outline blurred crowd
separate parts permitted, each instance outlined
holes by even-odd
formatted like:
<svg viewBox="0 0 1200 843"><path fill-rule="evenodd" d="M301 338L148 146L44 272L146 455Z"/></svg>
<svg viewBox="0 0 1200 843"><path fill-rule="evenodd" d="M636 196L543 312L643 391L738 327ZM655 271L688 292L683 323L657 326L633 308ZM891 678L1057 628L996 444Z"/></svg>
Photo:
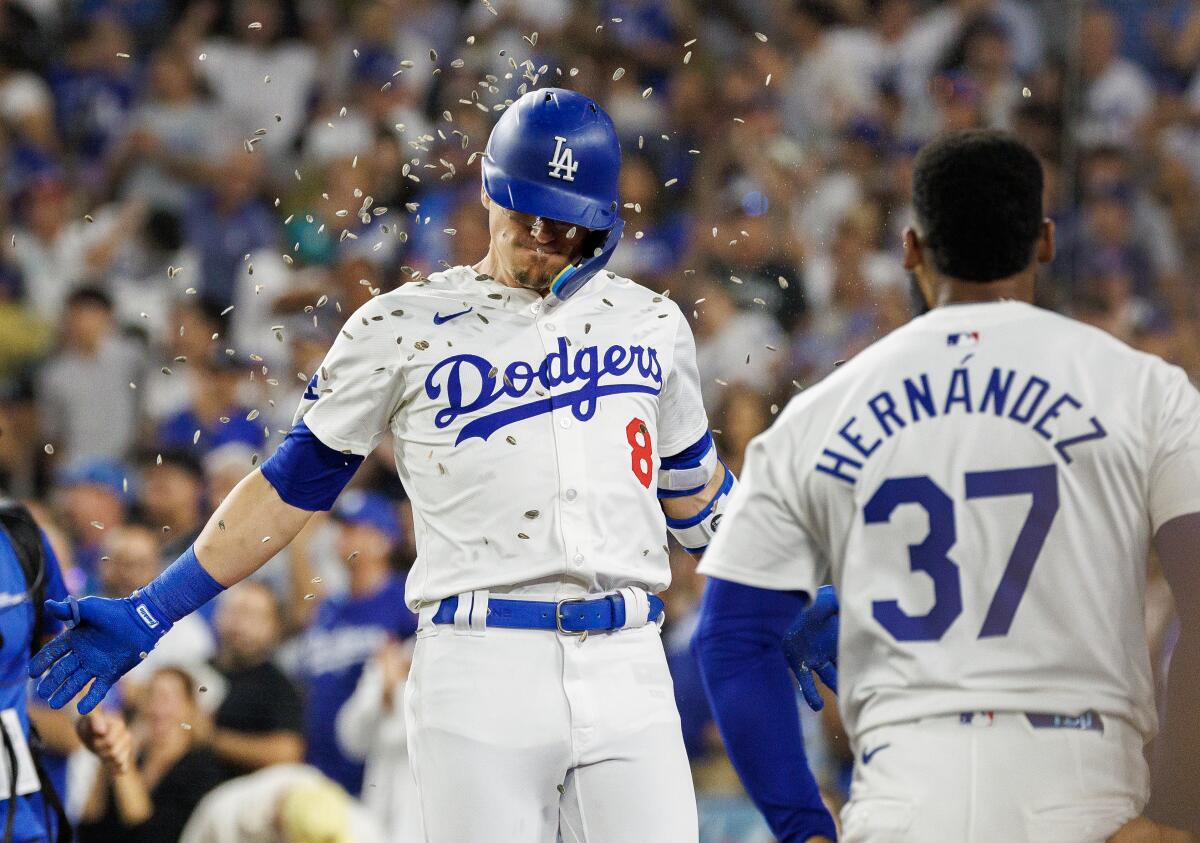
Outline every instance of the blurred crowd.
<svg viewBox="0 0 1200 843"><path fill-rule="evenodd" d="M1191 272L1200 254L1200 11L1197 0L706 0L10 0L0 13L0 490L34 501L76 594L125 595L186 549L223 496L279 444L308 381L345 317L371 296L450 265L475 263L488 249L478 163L491 125L507 103L533 87L570 86L599 100L622 134L625 236L608 269L670 294L693 320L707 409L722 453L736 473L746 445L789 398L915 312L898 254L916 149L938 130L979 125L1013 130L1040 153L1047 173L1046 210L1058 227L1059 253L1042 278L1041 301L1200 374L1200 287ZM61 739L58 769L84 840L311 841L380 827L387 840L416 840L400 701L415 621L403 606L403 574L414 553L410 512L386 443L363 466L331 517L321 517L256 577L173 630L110 703L130 718L141 741L139 769L119 778L98 771ZM769 840L724 758L686 643L702 583L678 551L665 633L708 840ZM851 757L832 705L822 717L804 715L811 754L831 803L843 799ZM1170 655L1171 606L1156 578L1146 612L1160 660Z"/></svg>

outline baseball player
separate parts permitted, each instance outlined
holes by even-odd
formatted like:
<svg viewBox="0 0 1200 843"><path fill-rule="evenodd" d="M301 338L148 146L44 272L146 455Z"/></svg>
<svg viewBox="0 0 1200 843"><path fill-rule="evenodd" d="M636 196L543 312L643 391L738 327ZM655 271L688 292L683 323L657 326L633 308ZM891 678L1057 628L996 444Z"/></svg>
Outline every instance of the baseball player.
<svg viewBox="0 0 1200 843"><path fill-rule="evenodd" d="M350 317L303 398L291 433L270 460L240 484L217 510L192 549L153 583L127 599L53 604L53 610L77 625L45 649L35 664L41 696L61 706L95 680L79 706L88 711L171 623L266 562L317 510L328 509L355 469L389 431L393 437L397 469L413 504L418 558L407 580L406 601L421 619L406 699L410 753L430 841L551 841L694 841L698 835L693 790L659 632L663 609L657 594L670 583L664 519L685 548L702 553L734 481L716 456L701 401L693 337L676 304L629 280L601 271L622 235L617 191L620 151L612 121L594 101L572 91L550 88L528 93L508 107L491 134L483 161L482 201L489 215L490 249L475 266L457 266L375 298Z"/></svg>
<svg viewBox="0 0 1200 843"><path fill-rule="evenodd" d="M1054 226L1042 216L1043 171L1031 150L1004 133L972 131L937 138L917 156L914 179L915 226L904 234L904 261L932 310L881 340L794 400L748 451L743 481L699 570L712 576L695 642L720 726L750 789L776 825L800 813L794 788L770 778L804 756L779 699L791 694L772 618L737 610L758 601L800 607L830 577L840 598L840 706L856 759L850 800L842 813L844 841L1165 841L1182 835L1139 814L1173 825L1181 818L1150 793L1143 746L1157 728L1143 616L1146 561L1153 541L1174 591L1185 631L1175 661L1196 664L1200 583L1195 557L1200 531L1200 398L1183 371L1081 323L1031 306L1036 267L1054 254ZM1179 736L1195 730L1196 688L1172 688L1166 767L1194 771L1194 758ZM800 672L826 661L837 601L826 599L819 616L800 626ZM772 734L771 747L755 756L750 730ZM757 696L754 710L737 706L737 688ZM1181 785L1192 790L1188 811L1199 803L1195 774ZM828 828L810 817L807 831Z"/></svg>

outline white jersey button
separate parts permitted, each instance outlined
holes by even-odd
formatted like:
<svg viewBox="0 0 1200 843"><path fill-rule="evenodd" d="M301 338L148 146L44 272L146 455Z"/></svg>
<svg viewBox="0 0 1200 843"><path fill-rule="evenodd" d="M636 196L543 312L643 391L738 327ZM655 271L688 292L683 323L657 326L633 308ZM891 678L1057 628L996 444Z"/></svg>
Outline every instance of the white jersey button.
<svg viewBox="0 0 1200 843"><path fill-rule="evenodd" d="M544 326L545 330L549 332L554 332L556 329L554 323L546 323Z"/></svg>
<svg viewBox="0 0 1200 843"><path fill-rule="evenodd" d="M572 502L576 500L577 496L577 492L574 488L570 488L565 491L564 496L568 502Z"/></svg>
<svg viewBox="0 0 1200 843"><path fill-rule="evenodd" d="M560 427L565 429L571 427L571 419L566 417L560 419L559 423Z"/></svg>
<svg viewBox="0 0 1200 843"><path fill-rule="evenodd" d="M578 566L582 566L585 560L584 554L578 553L574 555L573 560L574 564Z"/></svg>

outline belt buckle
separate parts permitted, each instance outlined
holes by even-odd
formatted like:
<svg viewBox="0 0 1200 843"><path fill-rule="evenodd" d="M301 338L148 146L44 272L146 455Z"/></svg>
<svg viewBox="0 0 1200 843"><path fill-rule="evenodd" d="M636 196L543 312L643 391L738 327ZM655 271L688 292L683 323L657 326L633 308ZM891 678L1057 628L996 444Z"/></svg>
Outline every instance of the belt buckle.
<svg viewBox="0 0 1200 843"><path fill-rule="evenodd" d="M579 636L581 644L588 636L589 630L584 630L576 631L565 629L562 624L563 619L562 614L562 607L567 604L588 602L589 597L576 597L560 600L555 603L555 621L557 632L564 635Z"/></svg>

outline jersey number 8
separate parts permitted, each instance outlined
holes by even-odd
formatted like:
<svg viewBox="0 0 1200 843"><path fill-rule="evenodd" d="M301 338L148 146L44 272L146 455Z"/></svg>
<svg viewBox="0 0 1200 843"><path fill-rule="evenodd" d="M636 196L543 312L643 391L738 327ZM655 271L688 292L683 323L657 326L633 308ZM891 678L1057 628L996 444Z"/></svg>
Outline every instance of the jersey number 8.
<svg viewBox="0 0 1200 843"><path fill-rule="evenodd" d="M631 465L634 475L645 488L649 488L653 478L653 463L652 459L653 449L651 437L645 422L639 418L633 417L626 427L627 441L631 447Z"/></svg>
<svg viewBox="0 0 1200 843"><path fill-rule="evenodd" d="M953 502L949 495L927 475L885 480L863 509L865 524L888 523L895 509L904 504L917 504L927 512L929 529L924 541L908 547L911 571L926 573L933 581L935 602L928 613L916 616L905 613L896 600L875 601L872 606L873 617L896 639L902 641L932 641L940 639L963 610L959 566L947 555L958 539ZM1057 468L1053 465L965 474L967 499L1029 494L1033 500L983 623L978 638L1006 636L1059 506Z"/></svg>

